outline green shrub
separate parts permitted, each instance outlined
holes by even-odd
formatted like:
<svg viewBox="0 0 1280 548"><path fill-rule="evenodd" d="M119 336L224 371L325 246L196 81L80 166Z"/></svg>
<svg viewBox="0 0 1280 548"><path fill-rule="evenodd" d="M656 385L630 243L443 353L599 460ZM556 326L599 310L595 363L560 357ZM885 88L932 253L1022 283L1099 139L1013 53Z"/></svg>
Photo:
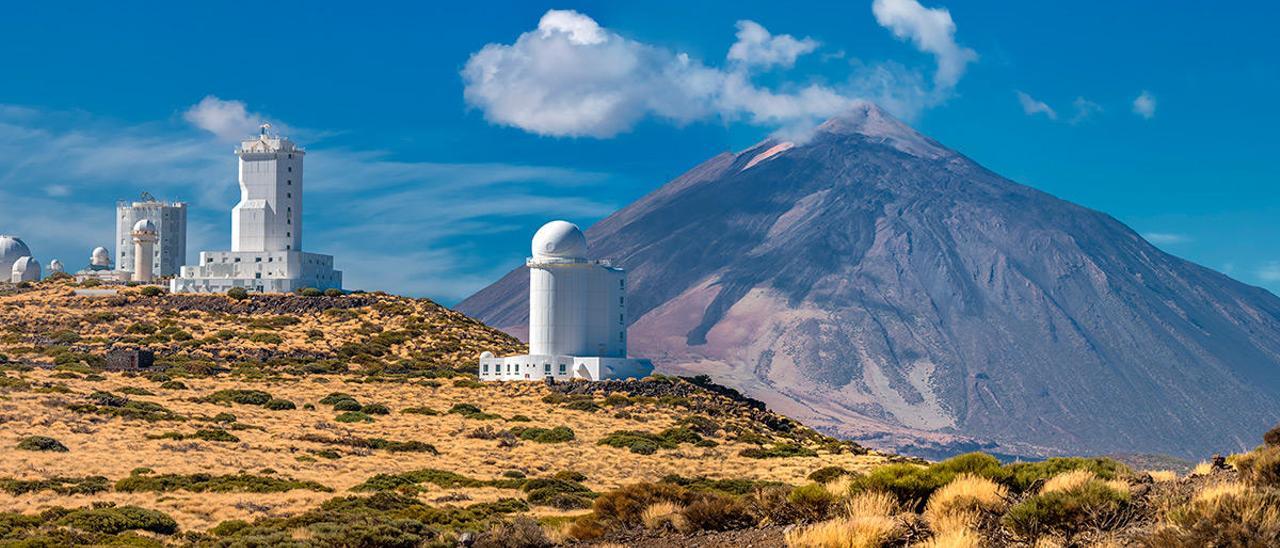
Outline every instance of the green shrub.
<svg viewBox="0 0 1280 548"><path fill-rule="evenodd" d="M343 399L332 405L334 411L360 411L363 407L356 399Z"/></svg>
<svg viewBox="0 0 1280 548"><path fill-rule="evenodd" d="M739 454L744 457L760 459L773 458L808 457L812 457L817 456L817 452L797 444L785 443L780 443L768 448L751 448L743 449Z"/></svg>
<svg viewBox="0 0 1280 548"><path fill-rule="evenodd" d="M230 403L261 406L266 404L273 399L269 393L258 390L234 389L225 389L212 393L201 400L208 403Z"/></svg>
<svg viewBox="0 0 1280 548"><path fill-rule="evenodd" d="M141 387L131 386L121 387L120 392L124 394L142 396L154 396L154 393L146 389Z"/></svg>
<svg viewBox="0 0 1280 548"><path fill-rule="evenodd" d="M333 489L316 482L285 477L259 476L244 474L215 475L199 473L193 474L132 475L116 482L115 490L121 492L170 492L182 490L199 493L209 492L216 493L244 492L249 493L268 493L285 492L293 490L307 490L332 493Z"/></svg>
<svg viewBox="0 0 1280 548"><path fill-rule="evenodd" d="M61 476L56 476L51 478L39 480L20 480L9 478L0 479L0 490L15 496L41 491L51 491L60 495L89 495L109 490L111 486L110 481L102 476L71 477Z"/></svg>
<svg viewBox="0 0 1280 548"><path fill-rule="evenodd" d="M331 288L324 290L323 295L327 297L339 297L344 296L344 292L342 290L335 288Z"/></svg>
<svg viewBox="0 0 1280 548"><path fill-rule="evenodd" d="M163 389L174 390L186 390L188 387L183 382L175 380L172 380L164 382L159 386Z"/></svg>
<svg viewBox="0 0 1280 548"><path fill-rule="evenodd" d="M663 477L660 482L678 485L692 491L711 491L736 495L746 495L760 489L785 486L783 482L761 480L743 479L714 479L703 476L692 478L672 474Z"/></svg>
<svg viewBox="0 0 1280 548"><path fill-rule="evenodd" d="M68 448L59 441L53 438L45 436L30 436L21 440L17 445L17 449L29 451L66 452L68 452Z"/></svg>
<svg viewBox="0 0 1280 548"><path fill-rule="evenodd" d="M147 437L151 439L167 439L178 440L197 439L214 442L240 442L239 438L225 430L219 429L202 429L190 434L184 434L177 432L166 432L161 434L155 435L148 434Z"/></svg>
<svg viewBox="0 0 1280 548"><path fill-rule="evenodd" d="M787 500L789 504L801 517L805 521L817 521L825 518L837 502L837 497L822 486L812 483L792 489L788 495Z"/></svg>
<svg viewBox="0 0 1280 548"><path fill-rule="evenodd" d="M335 417L335 421L343 423L357 423L355 422L370 423L375 421L371 416L359 411L349 411L341 414Z"/></svg>
<svg viewBox="0 0 1280 548"><path fill-rule="evenodd" d="M219 423L232 423L237 421L237 417L233 413L222 412L214 416L212 420Z"/></svg>
<svg viewBox="0 0 1280 548"><path fill-rule="evenodd" d="M1103 481L1095 479L1069 490L1037 494L1011 507L1002 519L1002 523L1017 535L1031 540L1047 533L1058 533L1069 537L1086 528L1113 528L1124 524L1120 518L1130 502L1128 493L1118 491Z"/></svg>
<svg viewBox="0 0 1280 548"><path fill-rule="evenodd" d="M541 443L561 443L571 441L575 439L575 434L573 430L566 426L558 426L550 429L538 428L514 428L510 431L521 439Z"/></svg>
<svg viewBox="0 0 1280 548"><path fill-rule="evenodd" d="M227 290L226 295L230 298L234 300L243 300L248 298L249 294L247 290L243 288L239 287L234 287Z"/></svg>
<svg viewBox="0 0 1280 548"><path fill-rule="evenodd" d="M319 403L323 405L334 405L343 400L354 400L355 398L348 394L340 392L332 392L320 400Z"/></svg>
<svg viewBox="0 0 1280 548"><path fill-rule="evenodd" d="M292 410L296 409L296 405L290 400L275 398L273 398L264 404L264 408L271 410Z"/></svg>
<svg viewBox="0 0 1280 548"><path fill-rule="evenodd" d="M283 343L283 338L274 333L262 332L256 332L249 335L248 340L256 343L276 345Z"/></svg>
<svg viewBox="0 0 1280 548"><path fill-rule="evenodd" d="M319 297L323 295L322 291L316 288L309 287L307 288L303 288L298 294L304 297Z"/></svg>
<svg viewBox="0 0 1280 548"><path fill-rule="evenodd" d="M689 531L727 531L747 528L755 525L755 520L748 508L741 500L736 497L721 495L711 495L700 497L685 507L683 514Z"/></svg>
<svg viewBox="0 0 1280 548"><path fill-rule="evenodd" d="M435 416L440 415L440 412L428 407L421 406L419 407L410 407L402 409L400 413L409 414L417 414L429 416Z"/></svg>
<svg viewBox="0 0 1280 548"><path fill-rule="evenodd" d="M824 484L843 476L852 474L853 473L839 466L828 466L818 469L810 473L807 477L808 480L821 484Z"/></svg>
<svg viewBox="0 0 1280 548"><path fill-rule="evenodd" d="M178 526L175 520L161 512L133 506L92 508L73 510L57 520L57 524L87 531L112 535L131 530L140 530L168 536L177 532Z"/></svg>
<svg viewBox="0 0 1280 548"><path fill-rule="evenodd" d="M565 405L565 408L572 410L587 412L595 412L601 408L593 401L589 399L583 399L571 401Z"/></svg>
<svg viewBox="0 0 1280 548"><path fill-rule="evenodd" d="M147 297L154 297L159 296L165 293L165 292L161 287L157 286L144 286L140 291L140 295Z"/></svg>
<svg viewBox="0 0 1280 548"><path fill-rule="evenodd" d="M159 330L156 325L148 322L136 322L128 327L126 330L127 333L134 334L150 335L155 333Z"/></svg>
<svg viewBox="0 0 1280 548"><path fill-rule="evenodd" d="M643 511L654 503L669 502L683 506L692 502L694 498L693 494L679 486L663 483L651 483L644 482L628 485L600 495L593 503L593 514L599 519L625 527L633 528L640 524Z"/></svg>
<svg viewBox="0 0 1280 548"><path fill-rule="evenodd" d="M361 407L359 411L371 415L386 415L390 414L390 410L386 405L380 404L369 404Z"/></svg>
<svg viewBox="0 0 1280 548"><path fill-rule="evenodd" d="M1101 479L1108 480L1120 478L1132 475L1132 470L1125 465L1112 459L1103 457L1057 457L1038 462L1016 463L1005 466L1003 472L993 473L989 467L979 474L994 480L1009 484L1014 490L1020 492L1025 491L1038 481L1045 480L1065 472L1075 470L1086 470L1092 472Z"/></svg>
<svg viewBox="0 0 1280 548"><path fill-rule="evenodd" d="M438 450L430 444L417 441L391 441L379 438L362 438L354 436L347 436L340 438L331 438L316 434L304 434L298 439L308 442L371 449L386 450L390 452L420 452L435 455L439 454Z"/></svg>

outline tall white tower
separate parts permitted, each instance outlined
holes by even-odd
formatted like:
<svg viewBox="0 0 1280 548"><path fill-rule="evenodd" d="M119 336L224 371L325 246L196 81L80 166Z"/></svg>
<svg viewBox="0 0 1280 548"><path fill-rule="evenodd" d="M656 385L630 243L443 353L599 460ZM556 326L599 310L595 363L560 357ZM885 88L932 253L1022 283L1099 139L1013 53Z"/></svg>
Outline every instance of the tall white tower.
<svg viewBox="0 0 1280 548"><path fill-rule="evenodd" d="M158 236L155 224L146 218L137 222L134 226L131 235L135 245L134 254L135 260L132 281L148 283L153 281L153 262L154 246L158 240Z"/></svg>
<svg viewBox="0 0 1280 548"><path fill-rule="evenodd" d="M241 199L232 212L232 252L298 251L302 249L302 173L304 151L289 140L268 133L269 125L263 125L259 138L243 141L236 153L239 158L239 180Z"/></svg>
<svg viewBox="0 0 1280 548"><path fill-rule="evenodd" d="M132 236L133 227L143 219L150 220L156 226L157 239L153 252L153 276L177 276L186 261L187 203L158 200L148 193L143 193L141 200L135 201L120 200L117 204L117 225L114 262L124 271L132 271L136 262L134 254L135 246Z"/></svg>

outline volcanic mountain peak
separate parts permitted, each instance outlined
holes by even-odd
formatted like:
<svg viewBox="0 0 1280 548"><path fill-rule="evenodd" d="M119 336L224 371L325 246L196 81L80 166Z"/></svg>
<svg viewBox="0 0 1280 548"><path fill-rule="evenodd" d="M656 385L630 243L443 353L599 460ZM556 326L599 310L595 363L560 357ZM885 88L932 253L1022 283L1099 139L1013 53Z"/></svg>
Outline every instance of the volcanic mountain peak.
<svg viewBox="0 0 1280 548"><path fill-rule="evenodd" d="M816 128L817 136L835 136L860 135L872 141L885 143L900 151L919 157L933 159L955 154L937 142L925 136L901 121L874 103L863 100L847 111L831 118Z"/></svg>

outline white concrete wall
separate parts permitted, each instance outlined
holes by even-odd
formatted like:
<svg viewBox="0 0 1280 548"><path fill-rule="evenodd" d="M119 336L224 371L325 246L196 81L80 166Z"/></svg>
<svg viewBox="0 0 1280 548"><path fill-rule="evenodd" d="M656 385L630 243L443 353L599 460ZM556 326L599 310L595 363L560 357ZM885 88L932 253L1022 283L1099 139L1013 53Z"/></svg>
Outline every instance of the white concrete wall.
<svg viewBox="0 0 1280 548"><path fill-rule="evenodd" d="M135 262L133 268L132 280L139 282L151 282L153 279L153 249L156 243L148 239L137 239L135 242Z"/></svg>
<svg viewBox="0 0 1280 548"><path fill-rule="evenodd" d="M304 151L286 139L264 137L242 142L242 146L236 152L239 157L239 181L242 201L232 210L232 251L298 251L302 249L302 170Z"/></svg>
<svg viewBox="0 0 1280 548"><path fill-rule="evenodd" d="M604 266L596 266L591 273L589 296L588 339L587 345L590 351L581 355L608 357L626 357L626 320L624 303L625 285L625 272L621 269Z"/></svg>
<svg viewBox="0 0 1280 548"><path fill-rule="evenodd" d="M115 263L121 270L134 271L136 262L134 244L131 236L132 228L139 220L148 219L156 226L158 239L153 250L153 274L161 277L176 276L186 262L187 208L186 203L176 202L118 202L117 207L117 227L115 245Z"/></svg>
<svg viewBox="0 0 1280 548"><path fill-rule="evenodd" d="M589 355L592 350L588 345L588 313L590 277L594 266L589 263L568 261L561 263L543 261L530 264L530 330L529 335L530 353L537 355Z"/></svg>
<svg viewBox="0 0 1280 548"><path fill-rule="evenodd" d="M342 288L342 272L333 270L333 256L293 251L256 252L214 251L200 253L199 265L183 266L180 277L171 282L171 289L175 292L224 292L232 287L241 287L258 292L288 292L309 287L319 289Z"/></svg>
<svg viewBox="0 0 1280 548"><path fill-rule="evenodd" d="M570 380L574 379L591 380L643 378L653 373L654 369L650 361L643 359L563 356L543 355L520 355L522 356L481 358L478 373L481 381L540 381L549 377L558 380Z"/></svg>

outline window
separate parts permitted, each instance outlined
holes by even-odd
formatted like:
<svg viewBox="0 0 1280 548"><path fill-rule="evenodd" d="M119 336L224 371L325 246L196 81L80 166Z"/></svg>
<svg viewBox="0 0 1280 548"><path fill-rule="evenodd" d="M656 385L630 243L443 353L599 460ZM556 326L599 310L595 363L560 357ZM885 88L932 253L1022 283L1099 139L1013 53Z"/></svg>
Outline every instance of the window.
<svg viewBox="0 0 1280 548"><path fill-rule="evenodd" d="M619 334L619 341L622 342L625 340L625 331L620 331Z"/></svg>
<svg viewBox="0 0 1280 548"><path fill-rule="evenodd" d="M261 257L255 257L255 263L259 263L262 262L262 261Z"/></svg>
<svg viewBox="0 0 1280 548"><path fill-rule="evenodd" d="M489 372L489 364L485 363L487 364L482 364L482 368L483 374L488 374Z"/></svg>
<svg viewBox="0 0 1280 548"><path fill-rule="evenodd" d="M241 258L237 257L233 259L235 263L239 263L241 262Z"/></svg>
<svg viewBox="0 0 1280 548"><path fill-rule="evenodd" d="M291 198L292 197L291 193L287 193L287 198Z"/></svg>
<svg viewBox="0 0 1280 548"><path fill-rule="evenodd" d="M292 172L292 168L290 165L287 169L288 172Z"/></svg>
<svg viewBox="0 0 1280 548"><path fill-rule="evenodd" d="M291 186L291 179L289 180L287 180L287 186Z"/></svg>
<svg viewBox="0 0 1280 548"><path fill-rule="evenodd" d="M544 374L551 374L552 368L550 363L546 363L545 365L544 363Z"/></svg>
<svg viewBox="0 0 1280 548"><path fill-rule="evenodd" d="M566 373L566 364L564 363L560 363L559 366L559 373L563 375L564 374Z"/></svg>

